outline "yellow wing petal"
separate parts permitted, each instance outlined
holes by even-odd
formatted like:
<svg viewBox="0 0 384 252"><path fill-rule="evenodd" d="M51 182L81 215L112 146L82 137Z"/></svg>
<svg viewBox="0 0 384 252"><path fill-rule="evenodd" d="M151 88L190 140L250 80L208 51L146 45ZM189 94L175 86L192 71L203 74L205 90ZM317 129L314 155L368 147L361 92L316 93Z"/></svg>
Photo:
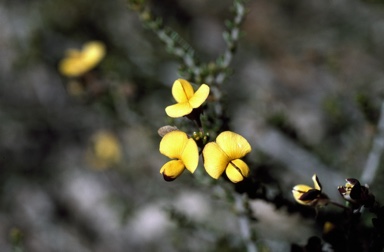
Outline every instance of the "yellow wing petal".
<svg viewBox="0 0 384 252"><path fill-rule="evenodd" d="M194 91L192 85L187 81L183 79L179 79L175 81L172 87L172 94L177 103L181 103L186 102L194 95Z"/></svg>
<svg viewBox="0 0 384 252"><path fill-rule="evenodd" d="M190 105L194 108L198 108L199 107L204 103L207 98L209 94L210 90L209 86L205 84L202 84L192 97L191 97L189 101Z"/></svg>
<svg viewBox="0 0 384 252"><path fill-rule="evenodd" d="M249 173L249 168L247 164L243 161L241 159L237 159L232 161L231 161L227 167L226 172L227 177L234 183L236 183L242 181L244 177L247 177Z"/></svg>
<svg viewBox="0 0 384 252"><path fill-rule="evenodd" d="M181 175L181 174L184 170L184 165L182 161L180 160L171 160L162 166L160 173L163 174L164 179L168 181L171 181L175 179L179 176Z"/></svg>
<svg viewBox="0 0 384 252"><path fill-rule="evenodd" d="M238 134L230 131L227 131L223 132L217 137L216 142L220 147L228 156L231 160L232 160L244 157L245 155L251 151L251 147L247 140L245 138Z"/></svg>
<svg viewBox="0 0 384 252"><path fill-rule="evenodd" d="M198 165L199 156L198 149L196 142L192 139L190 137L187 142L183 151L182 156L181 154L181 159L184 164L188 170L192 173L195 171Z"/></svg>
<svg viewBox="0 0 384 252"><path fill-rule="evenodd" d="M203 150L204 165L205 169L209 175L213 178L218 179L224 171L226 168L230 160L229 161L228 157L221 149L216 143L212 142L206 145Z"/></svg>
<svg viewBox="0 0 384 252"><path fill-rule="evenodd" d="M227 177L232 181L230 182L237 183L243 180L243 176L240 173L235 167L230 164L229 164L227 168L226 169L226 173Z"/></svg>
<svg viewBox="0 0 384 252"><path fill-rule="evenodd" d="M181 156L188 141L188 137L187 137L186 133L185 133L181 131L177 130L168 133L163 137L160 143L159 151L164 155L172 159L181 159Z"/></svg>
<svg viewBox="0 0 384 252"><path fill-rule="evenodd" d="M185 103L179 103L166 107L165 111L168 116L174 118L178 118L187 115L191 113L193 109L188 102L183 102Z"/></svg>

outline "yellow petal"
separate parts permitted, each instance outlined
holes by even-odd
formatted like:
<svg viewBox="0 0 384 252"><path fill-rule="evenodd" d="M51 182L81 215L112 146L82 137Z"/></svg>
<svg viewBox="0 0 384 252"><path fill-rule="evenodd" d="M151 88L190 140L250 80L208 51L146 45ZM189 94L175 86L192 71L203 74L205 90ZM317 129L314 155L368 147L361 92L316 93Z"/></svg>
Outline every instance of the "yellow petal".
<svg viewBox="0 0 384 252"><path fill-rule="evenodd" d="M194 91L192 85L187 81L183 79L179 79L175 81L172 87L172 94L177 103L181 103L186 102L194 95Z"/></svg>
<svg viewBox="0 0 384 252"><path fill-rule="evenodd" d="M212 142L206 145L203 150L204 165L205 169L209 175L213 178L218 179L224 171L226 168L229 162L230 161L228 157L221 149L216 143Z"/></svg>
<svg viewBox="0 0 384 252"><path fill-rule="evenodd" d="M98 41L93 41L86 43L83 47L83 53L82 51L83 59L83 63L87 68L89 70L98 64L105 55L105 45L102 43Z"/></svg>
<svg viewBox="0 0 384 252"><path fill-rule="evenodd" d="M187 142L181 156L181 160L189 171L192 173L195 171L198 165L199 156L198 149L196 142L192 139L190 137Z"/></svg>
<svg viewBox="0 0 384 252"><path fill-rule="evenodd" d="M305 205L308 203L299 199L305 193L312 189L311 187L306 185L300 184L295 186L292 191L294 199L299 203Z"/></svg>
<svg viewBox="0 0 384 252"><path fill-rule="evenodd" d="M188 138L186 134L187 133L177 130L168 133L163 137L160 143L159 151L164 155L172 159L181 159L182 154L186 145L188 141Z"/></svg>
<svg viewBox="0 0 384 252"><path fill-rule="evenodd" d="M231 160L232 160L244 157L245 155L251 151L251 147L247 140L245 138L238 134L230 131L227 131L223 132L217 137L216 142L220 147L228 156Z"/></svg>
<svg viewBox="0 0 384 252"><path fill-rule="evenodd" d="M241 159L237 159L230 162L226 169L226 174L229 179L234 183L236 183L242 181L244 177L247 177L249 173L249 168L247 164L243 161Z"/></svg>
<svg viewBox="0 0 384 252"><path fill-rule="evenodd" d="M204 103L207 98L209 94L210 90L209 86L205 84L202 84L192 97L191 97L189 101L190 105L194 108L198 108L199 107Z"/></svg>
<svg viewBox="0 0 384 252"><path fill-rule="evenodd" d="M183 102L185 103L179 103L172 105L168 106L165 110L167 115L170 117L175 118L181 117L187 115L191 113L193 109L188 102Z"/></svg>
<svg viewBox="0 0 384 252"><path fill-rule="evenodd" d="M312 179L314 183L315 189L319 190L320 192L322 189L322 187L320 182L316 174L314 174L312 178Z"/></svg>
<svg viewBox="0 0 384 252"><path fill-rule="evenodd" d="M75 77L80 75L84 73L85 71L84 65L81 63L81 59L73 58L65 58L59 62L59 69L60 73L66 76L71 77Z"/></svg>
<svg viewBox="0 0 384 252"><path fill-rule="evenodd" d="M184 170L184 165L182 161L180 160L171 160L163 165L160 171L161 174L163 174L165 180L170 181L174 180L175 179L179 176L181 175L181 174Z"/></svg>

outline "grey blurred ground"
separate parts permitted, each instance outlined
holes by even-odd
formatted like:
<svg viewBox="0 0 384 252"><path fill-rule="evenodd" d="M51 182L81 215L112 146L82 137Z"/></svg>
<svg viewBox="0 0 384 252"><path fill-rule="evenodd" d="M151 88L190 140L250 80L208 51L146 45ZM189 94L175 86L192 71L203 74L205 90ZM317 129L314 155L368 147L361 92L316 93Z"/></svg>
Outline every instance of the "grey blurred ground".
<svg viewBox="0 0 384 252"><path fill-rule="evenodd" d="M178 64L151 32L143 28L135 13L129 11L123 1L107 1L65 0L3 1L0 7L0 251L11 251L10 232L14 227L23 232L25 251L237 251L241 243L231 206L220 197L220 189L198 185L187 172L173 183L165 183L158 171L166 159L158 153L157 128L168 123L164 110L173 100L169 89L176 77ZM337 197L335 187L339 178L360 176L369 151L384 92L383 58L384 54L384 12L382 3L337 0L279 1L260 0L247 3L249 13L243 25L244 34L233 63L234 72L222 88L227 94L232 129L249 139L254 150L249 157L256 162L266 162L277 169L269 171L287 191L287 199L294 184L311 182L309 175L315 172L330 175L324 178L325 192ZM158 14L163 16L167 24L179 31L195 47L203 60L213 60L226 48L221 35L224 28L223 21L230 16L231 1L216 1L169 0L156 4ZM67 48L81 46L85 41L102 40L107 45L107 56L97 69L100 82L98 89L85 100L70 96L66 90L67 80L58 73L57 65ZM298 228L296 236L287 231L298 223L312 222L282 211L272 214L271 206L253 201L256 214L268 213L256 227L260 237L282 251L292 242L304 242L311 232L306 225ZM115 131L124 146L125 162L117 168L101 172L90 169L83 158L91 135L100 128ZM205 228L188 225L177 227L164 209L173 206ZM128 109L119 111L107 90L111 84L125 89ZM384 178L382 168L370 188L379 193ZM282 222L289 223L279 232L270 230Z"/></svg>

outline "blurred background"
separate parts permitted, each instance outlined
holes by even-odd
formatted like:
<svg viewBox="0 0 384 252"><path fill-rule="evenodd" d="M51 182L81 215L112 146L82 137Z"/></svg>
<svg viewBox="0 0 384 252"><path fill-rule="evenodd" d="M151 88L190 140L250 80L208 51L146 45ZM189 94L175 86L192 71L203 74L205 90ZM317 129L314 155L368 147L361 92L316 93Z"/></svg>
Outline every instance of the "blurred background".
<svg viewBox="0 0 384 252"><path fill-rule="evenodd" d="M188 172L171 183L166 183L158 172L167 159L158 152L160 137L156 134L159 127L173 122L165 116L164 108L174 102L169 88L178 76L179 62L166 49L157 37L143 26L136 13L128 9L125 1L49 0L1 0L0 8L0 251L56 252L61 251L244 251L232 206L223 198L220 189L197 183ZM253 149L249 157L261 181L274 190L279 187L288 205L292 206L291 189L294 184L313 184L310 178L315 171L324 185L324 191L339 201L336 186L345 184L344 178L361 176L375 135L384 93L384 6L382 1L334 0L321 1L275 0L250 0L246 5L248 13L242 27L243 33L232 64L233 71L222 87L227 99L228 113L232 129L249 139ZM150 2L154 12L194 47L201 61L212 62L226 49L222 34L225 29L224 21L231 18L232 0L167 0ZM304 243L311 234L317 233L313 219L255 199L250 203L258 220L253 227L260 244L267 244L271 251L286 251L291 243ZM58 64L69 48L81 49L84 43L94 40L101 41L106 45L106 55L97 67L79 79L67 78L58 71ZM380 201L384 175L382 166L370 186Z"/></svg>

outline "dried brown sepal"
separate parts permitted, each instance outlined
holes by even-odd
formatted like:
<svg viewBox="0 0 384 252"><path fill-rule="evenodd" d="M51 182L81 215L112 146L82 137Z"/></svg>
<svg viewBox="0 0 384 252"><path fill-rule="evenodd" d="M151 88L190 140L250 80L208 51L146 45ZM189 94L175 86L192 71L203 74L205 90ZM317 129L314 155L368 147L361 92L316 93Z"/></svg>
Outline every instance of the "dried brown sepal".
<svg viewBox="0 0 384 252"><path fill-rule="evenodd" d="M158 130L158 134L162 137L163 137L168 133L179 129L176 126L166 125L161 127Z"/></svg>

